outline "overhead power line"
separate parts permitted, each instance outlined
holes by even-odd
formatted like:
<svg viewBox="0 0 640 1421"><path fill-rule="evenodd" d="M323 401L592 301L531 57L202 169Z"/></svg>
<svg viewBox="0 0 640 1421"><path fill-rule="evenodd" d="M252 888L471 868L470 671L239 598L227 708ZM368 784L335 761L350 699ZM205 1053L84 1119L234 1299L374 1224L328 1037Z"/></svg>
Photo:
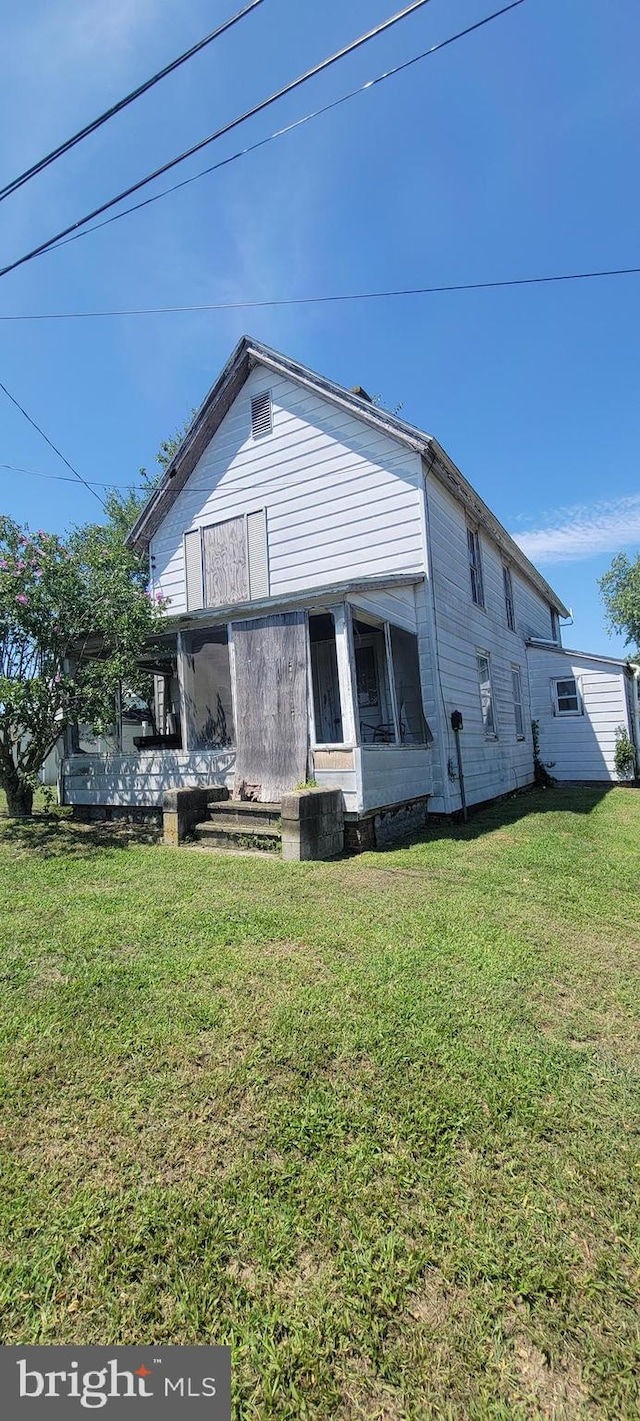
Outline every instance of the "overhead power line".
<svg viewBox="0 0 640 1421"><path fill-rule="evenodd" d="M346 57L424 7L431 0L413 0L410 4L319 63L262 101L141 179L22 256L0 269L0 277L4 276L53 247L62 240L187 159L230 132Z"/></svg>
<svg viewBox="0 0 640 1421"><path fill-rule="evenodd" d="M41 427L29 414L3 383L0 380L0 388L11 402L21 413L31 426L37 431L47 444L63 462L70 471L88 490L100 503L105 509L104 501L91 485L70 462L53 442L49 438Z"/></svg>
<svg viewBox="0 0 640 1421"><path fill-rule="evenodd" d="M60 475L31 469L6 463L0 463L0 470L20 473L26 475L57 481L75 483L76 479L70 475ZM129 491L135 489L143 489L143 485L128 484L124 485L103 481L90 480L86 481L88 486L100 488L114 489L122 491Z"/></svg>
<svg viewBox="0 0 640 1421"><path fill-rule="evenodd" d="M179 182L117 212L90 227L78 231L56 243L53 249L91 235L105 227L170 195L252 153L337 108L364 93L372 90L389 78L395 77L425 59L485 26L521 4L524 0L512 0L509 4L404 62L388 70L329 103L278 129L274 132Z"/></svg>
<svg viewBox="0 0 640 1421"><path fill-rule="evenodd" d="M0 322L95 319L172 314L303 306L317 304L342 303L512 288L575 282L598 279L640 275L640 266L604 269L473 282L462 282L438 285L397 288L308 296L154 307L88 311L36 313L0 315Z"/></svg>
<svg viewBox="0 0 640 1421"><path fill-rule="evenodd" d="M251 0L247 5L142 84L18 176L0 189L0 202L8 197L64 155L165 78L205 48L262 4L264 0Z"/></svg>

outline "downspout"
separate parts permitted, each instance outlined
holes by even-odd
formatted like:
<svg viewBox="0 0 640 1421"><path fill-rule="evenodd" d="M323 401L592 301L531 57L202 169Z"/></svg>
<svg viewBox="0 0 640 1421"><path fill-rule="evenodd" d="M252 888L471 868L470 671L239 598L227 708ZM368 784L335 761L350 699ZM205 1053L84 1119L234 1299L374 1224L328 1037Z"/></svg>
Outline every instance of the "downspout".
<svg viewBox="0 0 640 1421"><path fill-rule="evenodd" d="M636 752L636 777L640 776L640 693L639 689L640 683L640 664L630 663L633 675L632 692L632 708L634 739Z"/></svg>

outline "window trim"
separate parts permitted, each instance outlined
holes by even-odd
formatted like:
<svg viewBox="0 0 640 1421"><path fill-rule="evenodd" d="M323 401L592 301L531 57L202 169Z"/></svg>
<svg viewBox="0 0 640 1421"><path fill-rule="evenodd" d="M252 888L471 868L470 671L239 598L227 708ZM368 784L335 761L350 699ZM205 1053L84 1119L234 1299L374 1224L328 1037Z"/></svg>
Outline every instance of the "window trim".
<svg viewBox="0 0 640 1421"><path fill-rule="evenodd" d="M508 564L503 563L502 567L503 573L503 587L505 606L507 627L512 632L516 632L515 605L515 600L512 571Z"/></svg>
<svg viewBox="0 0 640 1421"><path fill-rule="evenodd" d="M557 718L574 718L584 715L584 703L580 678L575 675L551 678L551 686L553 713ZM573 699L570 695L559 697L558 686L569 682L573 681L575 688L576 709L560 709L559 703L560 699Z"/></svg>
<svg viewBox="0 0 640 1421"><path fill-rule="evenodd" d="M472 599L473 605L486 611L483 568L481 543L479 529L468 523L466 525L467 543L467 558L469 569Z"/></svg>
<svg viewBox="0 0 640 1421"><path fill-rule="evenodd" d="M476 662L479 700L483 732L487 739L499 739L493 684L490 653L486 649L476 647ZM486 724L482 696L480 665L481 658L486 662L489 687L492 729L488 729Z"/></svg>
<svg viewBox="0 0 640 1421"><path fill-rule="evenodd" d="M523 694L522 685L522 670L519 664L511 663L512 683L512 691L516 732L516 740L522 742L526 740ZM519 700L516 699L514 681L514 676L518 676ZM518 730L518 722L517 707L520 711L521 731Z"/></svg>

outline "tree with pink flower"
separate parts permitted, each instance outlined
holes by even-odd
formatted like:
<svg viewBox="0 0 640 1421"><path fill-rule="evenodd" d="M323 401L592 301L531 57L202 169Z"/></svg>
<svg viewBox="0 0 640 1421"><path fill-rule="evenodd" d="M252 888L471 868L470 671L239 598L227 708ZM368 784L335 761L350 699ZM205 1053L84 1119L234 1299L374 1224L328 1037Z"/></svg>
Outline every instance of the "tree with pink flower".
<svg viewBox="0 0 640 1421"><path fill-rule="evenodd" d="M120 683L135 684L139 658L158 625L163 604L148 596L144 573L108 524L77 530L65 540L40 530L34 534L6 517L0 517L0 785L6 795L11 816L30 815L39 768L65 728L78 720L100 729L112 721L114 697Z"/></svg>

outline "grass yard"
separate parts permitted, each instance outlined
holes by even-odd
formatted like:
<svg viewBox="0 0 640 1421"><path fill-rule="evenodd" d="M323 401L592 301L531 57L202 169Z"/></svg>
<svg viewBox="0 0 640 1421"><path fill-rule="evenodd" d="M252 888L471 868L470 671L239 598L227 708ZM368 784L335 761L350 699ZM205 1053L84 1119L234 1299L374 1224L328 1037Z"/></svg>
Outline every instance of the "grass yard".
<svg viewBox="0 0 640 1421"><path fill-rule="evenodd" d="M0 1296L3 1343L230 1342L234 1348L235 1421L517 1421L530 1418L638 1418L639 968L640 793L555 790L522 797L401 849L326 864L284 865L277 859L155 847L104 826L91 831L63 820L0 824L3 1109Z"/></svg>

